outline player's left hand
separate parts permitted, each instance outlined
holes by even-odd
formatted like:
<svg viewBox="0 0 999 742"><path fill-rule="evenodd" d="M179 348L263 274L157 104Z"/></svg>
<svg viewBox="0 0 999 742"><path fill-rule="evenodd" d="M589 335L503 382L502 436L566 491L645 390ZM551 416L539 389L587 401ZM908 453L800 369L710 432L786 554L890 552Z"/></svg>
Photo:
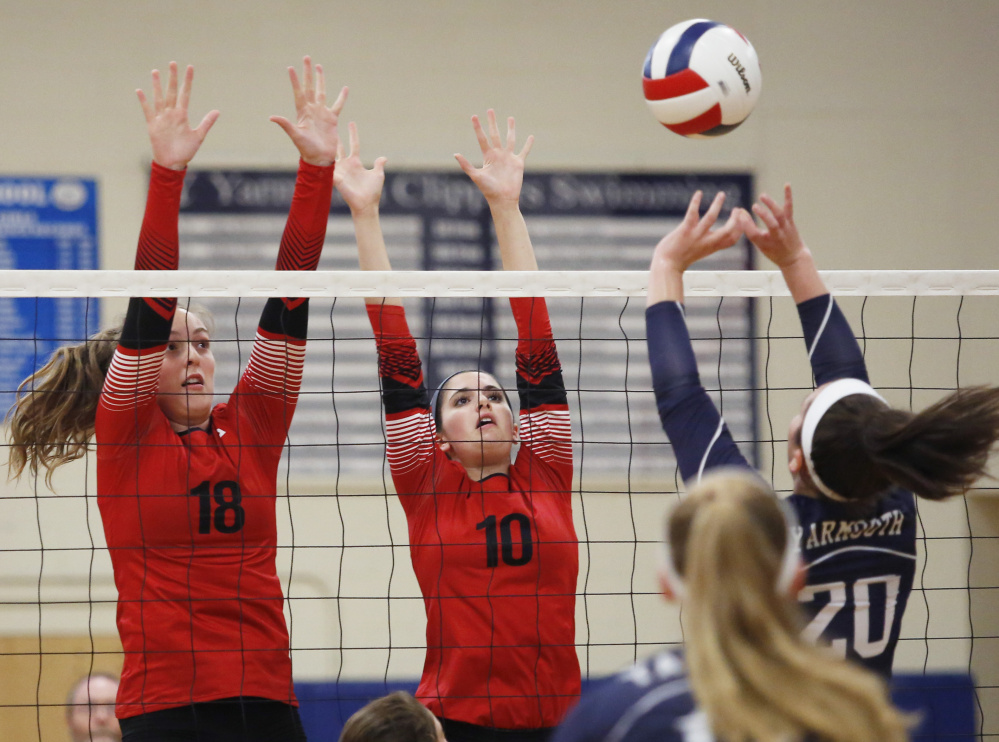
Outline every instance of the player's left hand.
<svg viewBox="0 0 999 742"><path fill-rule="evenodd" d="M657 268L676 271L682 273L692 264L705 257L735 244L743 234L741 214L745 213L742 208L733 209L729 218L723 226L713 229L725 199L725 193L718 192L704 216L699 218L699 210L703 194L698 190L692 197L683 221L659 242L655 250L652 263L653 271Z"/></svg>
<svg viewBox="0 0 999 742"><path fill-rule="evenodd" d="M337 165L334 171L334 185L354 215L378 209L385 177L384 168L386 157L376 158L372 169L365 169L360 156L359 138L355 122L349 122L349 153L344 153L342 141L338 145Z"/></svg>
<svg viewBox="0 0 999 742"><path fill-rule="evenodd" d="M758 226L746 211L742 220L744 233L758 249L779 267L783 268L793 263L807 249L794 222L792 189L789 183L784 185L784 206L780 205L767 194L761 195L759 203L753 205L753 211L763 224L763 229Z"/></svg>
<svg viewBox="0 0 999 742"><path fill-rule="evenodd" d="M487 112L488 136L484 131L478 116L472 116L473 127L483 156L483 165L477 169L461 154L454 155L458 164L480 190L491 205L507 202L518 203L522 186L526 158L533 144L534 136L529 136L520 152L515 151L516 139L515 122L513 117L507 118L507 134L505 144L501 139L494 110L490 108Z"/></svg>
<svg viewBox="0 0 999 742"><path fill-rule="evenodd" d="M297 122L293 123L282 116L271 116L269 120L275 122L288 134L299 151L302 159L309 164L320 166L328 166L335 162L339 140L337 127L339 116L348 95L348 87L343 87L333 104L327 108L323 67L317 63L314 75L311 57L305 56L303 60L303 80L299 79L294 67L288 67L295 101Z"/></svg>

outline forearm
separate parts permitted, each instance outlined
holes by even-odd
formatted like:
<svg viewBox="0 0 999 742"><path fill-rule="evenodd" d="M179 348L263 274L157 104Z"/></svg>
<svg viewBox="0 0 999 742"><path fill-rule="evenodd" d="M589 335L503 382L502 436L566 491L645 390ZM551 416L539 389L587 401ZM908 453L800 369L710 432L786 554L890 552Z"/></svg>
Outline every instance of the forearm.
<svg viewBox="0 0 999 742"><path fill-rule="evenodd" d="M362 210L352 211L352 216L357 244L360 269L366 271L391 271L391 266L381 226L378 203ZM365 297L365 303L375 305L402 306L402 298L394 297Z"/></svg>
<svg viewBox="0 0 999 742"><path fill-rule="evenodd" d="M808 249L804 248L788 263L780 266L781 273L796 304L798 304L829 293L816 268L813 257Z"/></svg>
<svg viewBox="0 0 999 742"><path fill-rule="evenodd" d="M867 382L868 376L863 354L848 322L837 304L828 293L799 303L797 307L812 370L818 385L841 378L857 378Z"/></svg>
<svg viewBox="0 0 999 742"><path fill-rule="evenodd" d="M646 311L647 338L653 385L660 417L665 432L673 447L683 478L689 481L708 469L724 465L748 466L735 444L718 411L701 384L694 353L683 315L682 304L666 300L650 307Z"/></svg>
<svg viewBox="0 0 999 742"><path fill-rule="evenodd" d="M137 248L135 263L135 270L177 270L179 263L178 221L181 195L185 171L169 169L152 162L147 202ZM168 338L177 303L175 298L148 298L131 298L121 334L121 345L133 350L142 350L164 345Z"/></svg>
<svg viewBox="0 0 999 742"><path fill-rule="evenodd" d="M379 373L382 383L382 395L387 415L395 415L415 408L425 410L429 409L429 402L422 371L422 367L415 341L409 329L403 308L395 305L367 305L367 314L375 336L379 365Z"/></svg>
<svg viewBox="0 0 999 742"><path fill-rule="evenodd" d="M517 202L504 201L489 204L495 228L504 270L539 270L525 220Z"/></svg>
<svg viewBox="0 0 999 742"><path fill-rule="evenodd" d="M649 287L647 297L647 308L665 301L677 302L682 304L684 300L683 269L658 258L653 261L650 267Z"/></svg>
<svg viewBox="0 0 999 742"><path fill-rule="evenodd" d="M324 243L329 214L333 184L333 165L322 167L309 164L303 160L299 164L295 189L288 218L281 242L275 270L316 270Z"/></svg>

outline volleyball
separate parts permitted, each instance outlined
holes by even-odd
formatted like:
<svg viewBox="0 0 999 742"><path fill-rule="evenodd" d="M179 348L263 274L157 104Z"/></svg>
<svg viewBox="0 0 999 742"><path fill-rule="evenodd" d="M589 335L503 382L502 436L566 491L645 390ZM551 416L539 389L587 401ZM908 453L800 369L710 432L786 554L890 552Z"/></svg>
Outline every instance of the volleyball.
<svg viewBox="0 0 999 742"><path fill-rule="evenodd" d="M643 71L643 85L646 102L656 119L668 129L683 136L701 138L720 136L733 130L749 117L760 95L762 76L756 51L745 36L731 27L705 19L693 19L675 25L666 30L651 47L645 60Z"/></svg>

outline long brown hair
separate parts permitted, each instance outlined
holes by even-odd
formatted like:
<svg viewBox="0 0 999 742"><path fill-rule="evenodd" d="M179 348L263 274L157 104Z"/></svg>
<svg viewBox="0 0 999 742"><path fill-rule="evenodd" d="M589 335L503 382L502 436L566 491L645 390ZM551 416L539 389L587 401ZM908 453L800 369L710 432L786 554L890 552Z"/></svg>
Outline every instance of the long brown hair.
<svg viewBox="0 0 999 742"><path fill-rule="evenodd" d="M876 497L892 485L898 485L928 499L939 500L965 491L984 475L992 446L999 437L999 387L971 387L957 391L918 413L891 408L870 395L850 395L836 402L822 417L816 429L812 446L812 462L820 479L835 492L851 500L866 500Z"/></svg>
<svg viewBox="0 0 999 742"><path fill-rule="evenodd" d="M101 331L82 343L58 348L46 364L20 384L16 394L16 401L6 415L10 442L8 472L11 478L19 478L27 466L32 475L37 475L40 467L46 469L45 482L51 488L51 477L56 467L82 457L94 432L96 412L103 383L121 333L121 326Z"/></svg>
<svg viewBox="0 0 999 742"><path fill-rule="evenodd" d="M777 586L785 549L796 547L788 542L789 530L775 494L763 480L746 472L723 471L707 475L673 512L667 524L670 553L676 571L685 581L687 597L685 603L686 655L693 695L707 716L715 735L726 742L760 742L807 737L828 742L901 742L908 739L906 718L890 704L885 684L875 675L832 654L830 649L813 645L802 638L803 619L797 602Z"/></svg>

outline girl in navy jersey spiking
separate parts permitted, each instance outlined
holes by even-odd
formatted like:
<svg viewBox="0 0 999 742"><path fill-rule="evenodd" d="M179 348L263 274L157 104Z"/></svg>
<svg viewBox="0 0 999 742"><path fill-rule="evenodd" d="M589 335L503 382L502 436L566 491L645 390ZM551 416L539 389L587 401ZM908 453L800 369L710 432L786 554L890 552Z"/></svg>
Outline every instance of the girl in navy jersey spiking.
<svg viewBox="0 0 999 742"><path fill-rule="evenodd" d="M793 595L804 579L795 539L796 517L754 471L732 468L714 470L692 487L688 497L676 506L667 521L659 581L666 599L684 599L684 650L664 652L635 665L584 697L556 734L553 742L875 742L901 742L908 739L906 719L891 705L884 685L873 673L837 657L801 636L803 617Z"/></svg>
<svg viewBox="0 0 999 742"><path fill-rule="evenodd" d="M720 465L748 466L700 382L683 312L683 272L697 260L735 243L743 232L780 269L796 303L817 388L806 397L788 432L788 465L793 481L791 503L801 523L800 551L809 568L807 584L798 596L811 618L805 636L827 640L838 651L889 678L906 602L912 589L916 552L916 522L914 494L936 500L965 491L984 473L992 445L999 435L999 388L972 388L957 391L918 414L892 408L869 386L864 358L847 321L825 286L794 222L791 188L786 185L784 206L765 195L753 209L763 226L758 226L748 212L735 208L725 226L712 231L725 195L719 193L702 219L698 217L700 192L693 198L683 223L660 242L652 259L647 314L647 332L654 387L661 421L676 453L682 477L692 484L705 472Z"/></svg>
<svg viewBox="0 0 999 742"><path fill-rule="evenodd" d="M123 327L56 356L23 390L13 417L14 471L48 469L82 455L92 432L96 431L98 500L119 594L117 623L125 655L116 708L125 740L304 740L293 687L282 591L276 568L276 476L283 445L298 400L308 319L307 299L275 298L266 302L248 364L228 402L213 406L215 364L207 318L178 307L176 299L131 299ZM290 69L298 121L272 117L289 135L301 156L292 204L277 261L277 270L315 270L323 244L331 199L338 116L347 94L345 87L331 107L326 106L323 70L305 57L303 79ZM185 169L219 115L212 110L195 130L187 124L192 67L178 86L177 64L172 63L165 92L154 70L152 101L139 91L153 152L149 192L135 264L139 270L172 270L178 267L178 214Z"/></svg>
<svg viewBox="0 0 999 742"><path fill-rule="evenodd" d="M424 382L420 358L399 299L367 299L367 310L376 337L387 435L387 456L397 493L407 517L412 560L427 612L427 656L416 697L441 719L447 740L543 740L579 694L580 672L575 647L574 600L578 568L578 551L571 510L572 455L566 393L544 299L511 298L519 338L516 355L519 420L515 418L502 384L490 374L474 370L454 374L441 385L432 407ZM506 141L501 140L493 111L488 112L488 136L475 116L472 121L484 160L479 169L457 154L458 163L483 193L490 209L505 270L537 270L537 264L519 203L525 160L533 138L517 153L513 118L509 119ZM384 157L368 171L361 164L355 125L350 123L350 155L337 160L336 186L353 213L362 270L391 269L378 219L378 206L384 179ZM514 460L513 445L521 443Z"/></svg>

